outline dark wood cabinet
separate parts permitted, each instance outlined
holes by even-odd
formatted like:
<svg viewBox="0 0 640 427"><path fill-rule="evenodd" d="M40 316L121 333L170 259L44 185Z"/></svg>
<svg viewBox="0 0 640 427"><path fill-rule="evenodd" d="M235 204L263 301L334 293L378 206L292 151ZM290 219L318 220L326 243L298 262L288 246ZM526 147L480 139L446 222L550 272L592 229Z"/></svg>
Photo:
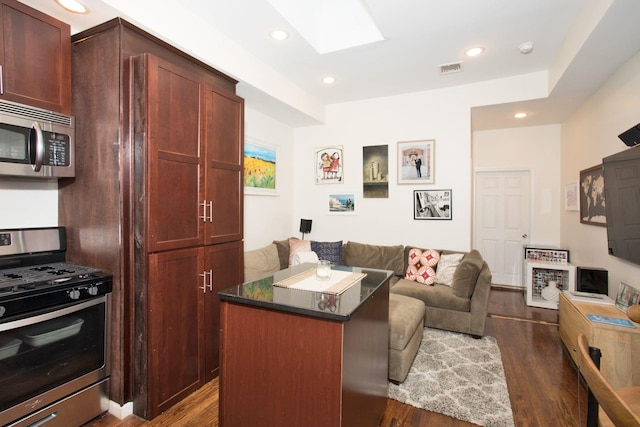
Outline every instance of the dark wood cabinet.
<svg viewBox="0 0 640 427"><path fill-rule="evenodd" d="M14 0L0 0L0 22L2 27L0 33L0 63L1 69L0 98L65 114L71 114L71 49L70 26L47 15Z"/></svg>
<svg viewBox="0 0 640 427"><path fill-rule="evenodd" d="M119 18L72 37L73 83L73 107L76 114L76 178L59 182L59 222L68 228L68 260L101 268L113 274L111 368L111 400L122 404L133 400L135 414L150 420L218 374L219 306L215 291L235 285L242 281L242 154L243 100L235 95L236 81Z"/></svg>

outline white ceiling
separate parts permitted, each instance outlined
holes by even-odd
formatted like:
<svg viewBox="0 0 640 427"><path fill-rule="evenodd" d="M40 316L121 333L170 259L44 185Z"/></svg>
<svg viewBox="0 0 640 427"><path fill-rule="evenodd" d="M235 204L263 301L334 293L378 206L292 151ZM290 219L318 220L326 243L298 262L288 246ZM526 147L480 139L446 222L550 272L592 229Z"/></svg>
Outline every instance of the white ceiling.
<svg viewBox="0 0 640 427"><path fill-rule="evenodd" d="M640 48L640 32L637 28L640 16L640 1L636 0L362 0L386 40L321 55L295 31L267 0L83 0L93 13L85 16L65 12L52 0L20 0L25 3L71 24L73 34L119 15L174 44L239 80L238 90L251 106L294 126L315 124L322 120L324 105L454 86L545 71L549 71L549 97L515 104L475 107L472 113L473 130L558 123L564 119ZM439 65L463 61L463 72L440 76ZM279 43L270 39L267 33L276 28L290 30L291 38ZM478 45L486 49L484 54L475 58L464 58L463 50ZM517 47L525 42L535 42L533 53L522 55ZM515 110L529 111L530 118L517 122L511 118ZM332 74L337 79L333 86L322 85L321 77Z"/></svg>

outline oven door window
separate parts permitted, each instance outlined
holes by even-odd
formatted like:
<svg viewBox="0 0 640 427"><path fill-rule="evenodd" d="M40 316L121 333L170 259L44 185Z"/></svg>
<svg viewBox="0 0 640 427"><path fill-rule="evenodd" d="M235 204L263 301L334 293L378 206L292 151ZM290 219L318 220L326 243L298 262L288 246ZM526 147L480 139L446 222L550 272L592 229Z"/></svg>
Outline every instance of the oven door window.
<svg viewBox="0 0 640 427"><path fill-rule="evenodd" d="M33 317L0 324L0 402L0 411L100 369L105 367L105 322L106 300L102 298Z"/></svg>

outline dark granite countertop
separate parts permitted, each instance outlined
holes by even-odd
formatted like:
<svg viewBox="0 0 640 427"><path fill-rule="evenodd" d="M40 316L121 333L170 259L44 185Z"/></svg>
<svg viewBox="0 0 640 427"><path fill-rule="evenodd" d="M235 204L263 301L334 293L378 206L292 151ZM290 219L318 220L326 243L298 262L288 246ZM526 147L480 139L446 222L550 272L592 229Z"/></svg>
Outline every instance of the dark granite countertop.
<svg viewBox="0 0 640 427"><path fill-rule="evenodd" d="M326 293L275 286L273 284L311 269L315 268L315 264L302 264L293 267L278 271L274 275L228 288L217 293L220 300L224 301L311 316L342 321L348 321L352 314L387 281L393 273L392 271L342 266L332 266L332 270L344 271L356 273L363 273L367 275L340 294L336 295Z"/></svg>

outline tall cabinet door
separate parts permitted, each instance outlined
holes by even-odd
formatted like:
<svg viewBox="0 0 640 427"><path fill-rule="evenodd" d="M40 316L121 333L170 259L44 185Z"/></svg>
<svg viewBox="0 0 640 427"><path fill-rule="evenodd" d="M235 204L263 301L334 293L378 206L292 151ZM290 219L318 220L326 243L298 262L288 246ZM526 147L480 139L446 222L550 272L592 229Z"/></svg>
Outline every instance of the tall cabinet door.
<svg viewBox="0 0 640 427"><path fill-rule="evenodd" d="M205 222L205 244L211 244L241 240L243 233L243 122L244 100L234 94L211 85L206 85L205 106L204 136L206 143L205 177L206 187L205 202L209 209L210 215Z"/></svg>
<svg viewBox="0 0 640 427"><path fill-rule="evenodd" d="M205 298L203 334L204 350L203 358L205 371L204 375L206 383L219 374L219 353L220 303L217 293L220 291L236 285L242 282L242 267L243 247L241 241L232 242L204 247L205 276L211 286Z"/></svg>
<svg viewBox="0 0 640 427"><path fill-rule="evenodd" d="M144 121L141 125L147 140L137 145L146 145L146 161L141 163L146 165L146 192L140 192L147 197L146 228L147 252L153 252L201 245L203 241L203 225L202 218L204 207L201 203L200 187L201 155L201 81L199 77L154 56L145 54L135 60L137 64L136 71L145 73L145 81L135 80L147 90L139 90L137 98L145 107L142 113Z"/></svg>
<svg viewBox="0 0 640 427"><path fill-rule="evenodd" d="M204 307L204 293L209 290L202 287L202 281L200 276L204 269L201 249L196 247L149 255L149 268L147 322L147 380L148 406L146 415L151 419L181 400L203 385L202 376L203 363L200 333L202 326Z"/></svg>

